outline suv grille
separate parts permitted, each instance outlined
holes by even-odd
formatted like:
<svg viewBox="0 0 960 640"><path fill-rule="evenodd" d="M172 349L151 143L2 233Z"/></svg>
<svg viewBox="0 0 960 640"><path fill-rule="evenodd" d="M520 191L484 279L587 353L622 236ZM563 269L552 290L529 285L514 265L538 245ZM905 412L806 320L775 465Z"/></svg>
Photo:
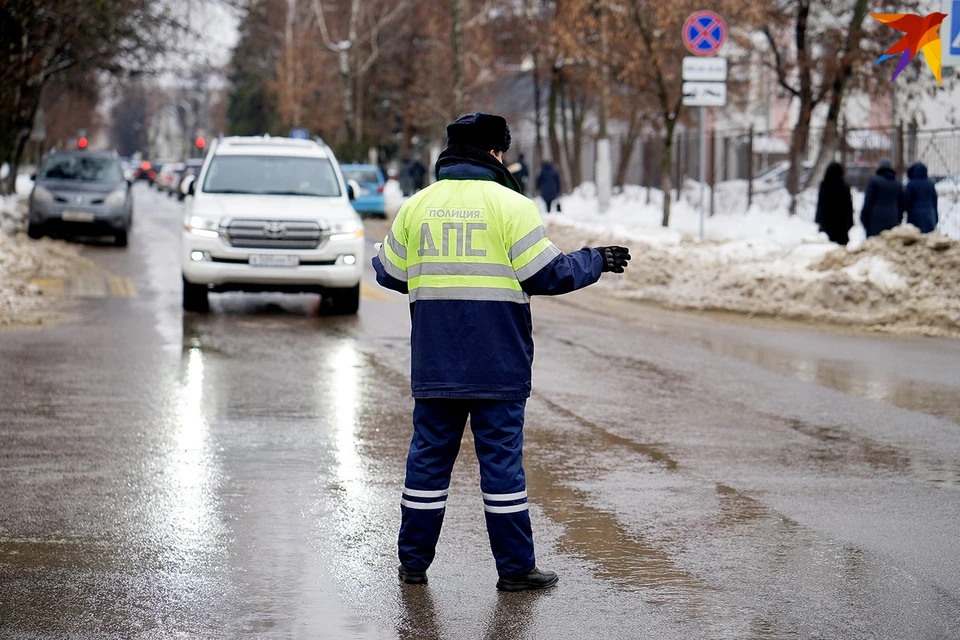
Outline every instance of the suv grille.
<svg viewBox="0 0 960 640"><path fill-rule="evenodd" d="M232 220L224 231L225 238L231 246L241 248L309 249L313 249L319 246L323 238L323 231L318 223L309 221L242 220Z"/></svg>

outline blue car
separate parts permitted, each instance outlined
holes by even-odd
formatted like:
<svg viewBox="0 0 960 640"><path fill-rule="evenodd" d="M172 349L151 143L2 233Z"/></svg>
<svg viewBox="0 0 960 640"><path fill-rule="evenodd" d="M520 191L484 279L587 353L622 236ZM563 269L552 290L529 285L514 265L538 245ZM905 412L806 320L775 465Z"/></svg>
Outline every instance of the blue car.
<svg viewBox="0 0 960 640"><path fill-rule="evenodd" d="M362 215L371 215L386 218L384 191L385 177L378 166L366 164L344 164L340 166L345 182L352 180L359 184L360 189L352 203L355 210Z"/></svg>

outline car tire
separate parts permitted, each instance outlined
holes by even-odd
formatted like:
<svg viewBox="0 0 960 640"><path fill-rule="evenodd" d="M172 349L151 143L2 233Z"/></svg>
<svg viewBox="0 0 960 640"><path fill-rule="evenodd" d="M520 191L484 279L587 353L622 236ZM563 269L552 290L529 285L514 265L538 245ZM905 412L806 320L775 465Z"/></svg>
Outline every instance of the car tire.
<svg viewBox="0 0 960 640"><path fill-rule="evenodd" d="M33 223L28 223L27 233L28 237L32 239L37 240L44 236L44 232L41 226Z"/></svg>
<svg viewBox="0 0 960 640"><path fill-rule="evenodd" d="M126 228L124 230L116 232L114 236L115 240L115 245L118 247L128 247L128 232Z"/></svg>
<svg viewBox="0 0 960 640"><path fill-rule="evenodd" d="M203 313L209 311L209 303L208 288L204 285L198 285L188 282L184 277L183 282L183 289L182 306L185 311L189 311Z"/></svg>
<svg viewBox="0 0 960 640"><path fill-rule="evenodd" d="M347 288L327 290L323 295L321 301L320 310L322 315L355 315L358 313L360 300L360 286L359 282L356 286Z"/></svg>

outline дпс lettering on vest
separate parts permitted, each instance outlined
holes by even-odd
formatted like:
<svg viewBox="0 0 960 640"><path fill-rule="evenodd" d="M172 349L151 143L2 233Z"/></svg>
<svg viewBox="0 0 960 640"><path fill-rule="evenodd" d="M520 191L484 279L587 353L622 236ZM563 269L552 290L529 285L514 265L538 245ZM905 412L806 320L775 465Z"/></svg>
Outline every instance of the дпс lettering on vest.
<svg viewBox="0 0 960 640"><path fill-rule="evenodd" d="M422 257L435 257L439 256L448 257L452 255L459 257L485 257L487 252L483 249L475 249L474 233L486 231L487 223L467 222L443 222L440 232L441 236L441 248L438 250L430 223L424 221L421 225L418 255ZM446 209L434 208L427 212L427 218L449 220L484 220L484 209L480 208L473 209L467 208ZM450 240L451 234L455 240L453 255L450 251Z"/></svg>

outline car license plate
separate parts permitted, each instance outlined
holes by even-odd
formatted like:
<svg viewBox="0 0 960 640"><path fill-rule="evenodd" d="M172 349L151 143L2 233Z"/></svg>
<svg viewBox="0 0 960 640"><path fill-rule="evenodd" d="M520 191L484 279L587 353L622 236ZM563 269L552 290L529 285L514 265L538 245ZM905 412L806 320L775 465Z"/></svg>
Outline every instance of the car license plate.
<svg viewBox="0 0 960 640"><path fill-rule="evenodd" d="M294 255L270 254L251 254L249 257L249 264L252 266L275 267L283 267L288 268L299 266L299 257Z"/></svg>
<svg viewBox="0 0 960 640"><path fill-rule="evenodd" d="M63 212L61 215L62 220L72 222L92 222L95 220L95 216L92 212L76 211L68 211Z"/></svg>
<svg viewBox="0 0 960 640"><path fill-rule="evenodd" d="M362 188L361 187L359 196L366 196L371 194L371 190L367 188Z"/></svg>

